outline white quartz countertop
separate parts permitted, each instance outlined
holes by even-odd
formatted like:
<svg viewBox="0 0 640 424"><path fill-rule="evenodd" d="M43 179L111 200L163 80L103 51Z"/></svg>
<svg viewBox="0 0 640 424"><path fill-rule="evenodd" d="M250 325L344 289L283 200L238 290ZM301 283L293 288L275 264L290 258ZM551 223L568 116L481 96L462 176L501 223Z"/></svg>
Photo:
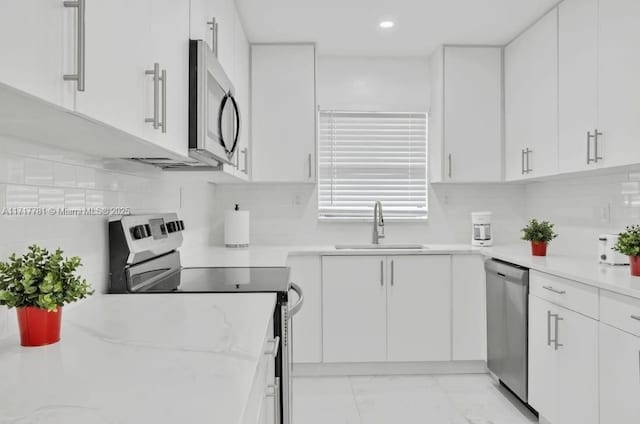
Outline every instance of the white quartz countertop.
<svg viewBox="0 0 640 424"><path fill-rule="evenodd" d="M520 265L527 268L580 282L606 290L634 297L640 299L640 277L634 277L630 275L629 266L617 266L600 264L597 260L595 254L592 258L583 258L553 253L553 245L549 246L548 257L536 257L531 255L530 248L526 243L517 245L512 245L489 247L482 248L481 253L486 256L495 258Z"/></svg>
<svg viewBox="0 0 640 424"><path fill-rule="evenodd" d="M217 267L243 267L247 266L262 267L269 267L286 266L288 256L321 255L325 256L334 255L415 255L442 254L468 254L477 253L478 249L467 244L430 244L421 249L337 249L333 245L262 245L252 246L246 249L232 249L221 246L209 246L186 249L181 249L181 257L182 265L186 267L200 267L204 266Z"/></svg>
<svg viewBox="0 0 640 424"><path fill-rule="evenodd" d="M150 294L146 295L108 295L96 296L63 311L62 340L57 344L34 348L21 348L17 334L0 341L0 423L94 424L187 423L205 423L226 424L241 423L262 352L275 302L275 294Z"/></svg>

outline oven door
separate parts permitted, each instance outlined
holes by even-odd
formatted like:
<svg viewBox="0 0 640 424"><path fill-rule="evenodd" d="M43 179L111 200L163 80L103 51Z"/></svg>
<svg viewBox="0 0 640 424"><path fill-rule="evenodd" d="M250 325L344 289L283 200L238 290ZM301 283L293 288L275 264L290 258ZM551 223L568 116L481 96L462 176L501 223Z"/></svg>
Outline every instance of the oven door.
<svg viewBox="0 0 640 424"><path fill-rule="evenodd" d="M189 155L206 163L215 162L233 164L239 135L240 123L240 117L236 100L234 87L217 59L206 43L201 40L190 40L189 123Z"/></svg>

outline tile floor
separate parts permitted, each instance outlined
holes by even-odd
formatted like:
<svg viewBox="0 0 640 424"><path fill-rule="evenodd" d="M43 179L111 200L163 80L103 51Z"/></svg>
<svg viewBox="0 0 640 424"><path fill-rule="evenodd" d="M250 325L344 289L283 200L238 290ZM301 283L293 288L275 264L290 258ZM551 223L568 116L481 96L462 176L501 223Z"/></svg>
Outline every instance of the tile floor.
<svg viewBox="0 0 640 424"><path fill-rule="evenodd" d="M525 424L537 423L537 419L515 400L513 396L500 387L487 375L470 375L367 377L299 377L294 379L293 420L295 424Z"/></svg>

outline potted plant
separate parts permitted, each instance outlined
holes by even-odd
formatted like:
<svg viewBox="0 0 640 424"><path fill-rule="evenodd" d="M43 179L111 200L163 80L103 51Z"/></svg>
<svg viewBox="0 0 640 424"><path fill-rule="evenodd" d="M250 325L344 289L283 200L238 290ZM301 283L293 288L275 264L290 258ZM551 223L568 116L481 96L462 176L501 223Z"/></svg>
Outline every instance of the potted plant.
<svg viewBox="0 0 640 424"><path fill-rule="evenodd" d="M620 233L617 242L613 248L615 250L625 255L629 256L631 276L640 276L640 225L627 226L625 231Z"/></svg>
<svg viewBox="0 0 640 424"><path fill-rule="evenodd" d="M528 225L522 229L523 233L522 239L532 242L531 243L532 256L546 256L547 244L557 236L553 229L554 225L547 221L540 222L535 219L531 219Z"/></svg>
<svg viewBox="0 0 640 424"><path fill-rule="evenodd" d="M81 261L79 257L64 258L62 250L58 249L52 253L36 245L28 247L28 252L20 257L13 253L7 262L0 262L0 305L16 308L22 346L39 346L55 343L60 340L60 330L62 306L86 297L94 292L85 280L74 274L81 265Z"/></svg>

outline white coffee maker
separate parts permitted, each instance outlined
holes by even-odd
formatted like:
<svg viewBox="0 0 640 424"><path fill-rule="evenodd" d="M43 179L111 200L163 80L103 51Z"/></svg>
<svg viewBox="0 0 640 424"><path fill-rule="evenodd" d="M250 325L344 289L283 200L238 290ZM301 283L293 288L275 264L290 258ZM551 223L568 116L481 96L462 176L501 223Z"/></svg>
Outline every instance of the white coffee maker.
<svg viewBox="0 0 640 424"><path fill-rule="evenodd" d="M492 212L483 211L481 212L472 212L471 216L472 222L472 246L491 246L493 240L491 224L492 216Z"/></svg>

